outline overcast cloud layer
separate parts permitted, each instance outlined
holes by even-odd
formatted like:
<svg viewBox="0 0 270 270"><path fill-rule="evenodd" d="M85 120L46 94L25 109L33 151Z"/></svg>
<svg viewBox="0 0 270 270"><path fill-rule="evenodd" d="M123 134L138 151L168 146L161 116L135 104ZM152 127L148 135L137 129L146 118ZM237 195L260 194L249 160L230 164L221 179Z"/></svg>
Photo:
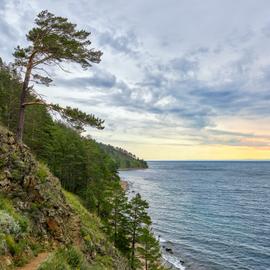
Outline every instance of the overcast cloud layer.
<svg viewBox="0 0 270 270"><path fill-rule="evenodd" d="M69 66L70 73L54 71L54 86L50 88L41 88L40 92L46 95L47 99L61 104L74 106L100 117L106 120L106 129L102 131L88 130L93 137L104 142L122 146L146 158L163 158L196 159L207 158L202 149L210 149L214 147L260 151L261 155L255 157L269 157L270 129L269 125L270 113L270 0L146 0L126 1L122 0L30 1L0 0L0 53L5 61L11 61L13 48L18 44L26 44L25 34L32 26L36 14L44 8L56 14L67 17L80 27L92 32L91 38L94 46L104 52L101 63L92 67L91 71L83 72L74 66ZM248 150L246 158L253 158ZM217 154L214 158L223 157ZM172 155L170 151L177 153Z"/></svg>

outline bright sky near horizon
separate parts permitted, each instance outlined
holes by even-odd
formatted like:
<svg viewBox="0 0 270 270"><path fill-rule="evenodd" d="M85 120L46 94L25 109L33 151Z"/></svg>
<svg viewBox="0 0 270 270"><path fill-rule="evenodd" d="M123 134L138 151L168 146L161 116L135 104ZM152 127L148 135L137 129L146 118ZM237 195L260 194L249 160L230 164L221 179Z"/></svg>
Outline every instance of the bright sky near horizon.
<svg viewBox="0 0 270 270"><path fill-rule="evenodd" d="M48 100L62 104L73 106L104 119L106 128L101 131L88 128L88 133L99 141L122 147L145 159L201 160L220 159L270 159L270 4L270 0L138 0L134 1L114 0L50 0L46 1L26 0L0 0L0 56L7 62L12 61L12 53L15 46L26 44L25 34L32 27L35 15L45 8L58 15L67 17L81 28L91 31L92 46L103 51L102 62L85 72L74 66L69 66L70 73L52 70L54 85L49 88L39 88L40 93L44 94Z"/></svg>

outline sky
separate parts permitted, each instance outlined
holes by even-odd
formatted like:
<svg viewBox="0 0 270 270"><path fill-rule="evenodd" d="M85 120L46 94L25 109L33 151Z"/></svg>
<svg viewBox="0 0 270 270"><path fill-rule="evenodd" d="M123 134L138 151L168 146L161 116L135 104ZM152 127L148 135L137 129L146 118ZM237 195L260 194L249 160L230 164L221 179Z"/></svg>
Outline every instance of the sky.
<svg viewBox="0 0 270 270"><path fill-rule="evenodd" d="M0 0L0 56L7 62L13 61L12 52L17 45L27 45L25 34L33 27L35 16L42 10L46 9L59 16L64 16L78 25L78 29L84 29L91 32L92 47L103 51L102 61L85 71L74 65L67 65L68 73L55 68L50 71L54 80L52 87L35 87L50 102L73 106L105 120L105 130L97 130L88 127L86 133L98 141L122 147L147 160L206 160L237 159L270 159L270 0L137 0L133 1L115 0L43 0Z"/></svg>

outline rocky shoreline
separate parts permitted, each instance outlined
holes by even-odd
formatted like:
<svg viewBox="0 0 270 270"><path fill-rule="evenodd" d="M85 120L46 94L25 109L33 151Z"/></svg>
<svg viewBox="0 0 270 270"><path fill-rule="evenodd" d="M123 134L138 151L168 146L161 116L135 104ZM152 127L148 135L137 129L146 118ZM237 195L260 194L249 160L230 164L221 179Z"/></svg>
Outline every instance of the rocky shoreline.
<svg viewBox="0 0 270 270"><path fill-rule="evenodd" d="M120 183L120 184L122 188L125 192L127 192L129 188L129 184L128 181L122 180L121 178Z"/></svg>

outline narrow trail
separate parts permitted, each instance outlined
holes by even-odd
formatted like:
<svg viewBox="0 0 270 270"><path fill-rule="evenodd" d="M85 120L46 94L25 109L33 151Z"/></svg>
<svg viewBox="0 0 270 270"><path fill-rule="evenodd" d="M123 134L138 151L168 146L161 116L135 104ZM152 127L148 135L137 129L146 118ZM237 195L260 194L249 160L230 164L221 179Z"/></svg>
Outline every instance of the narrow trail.
<svg viewBox="0 0 270 270"><path fill-rule="evenodd" d="M50 253L46 252L45 252L38 254L37 257L36 257L31 261L29 263L22 267L17 268L17 270L37 270L40 265L47 259Z"/></svg>

